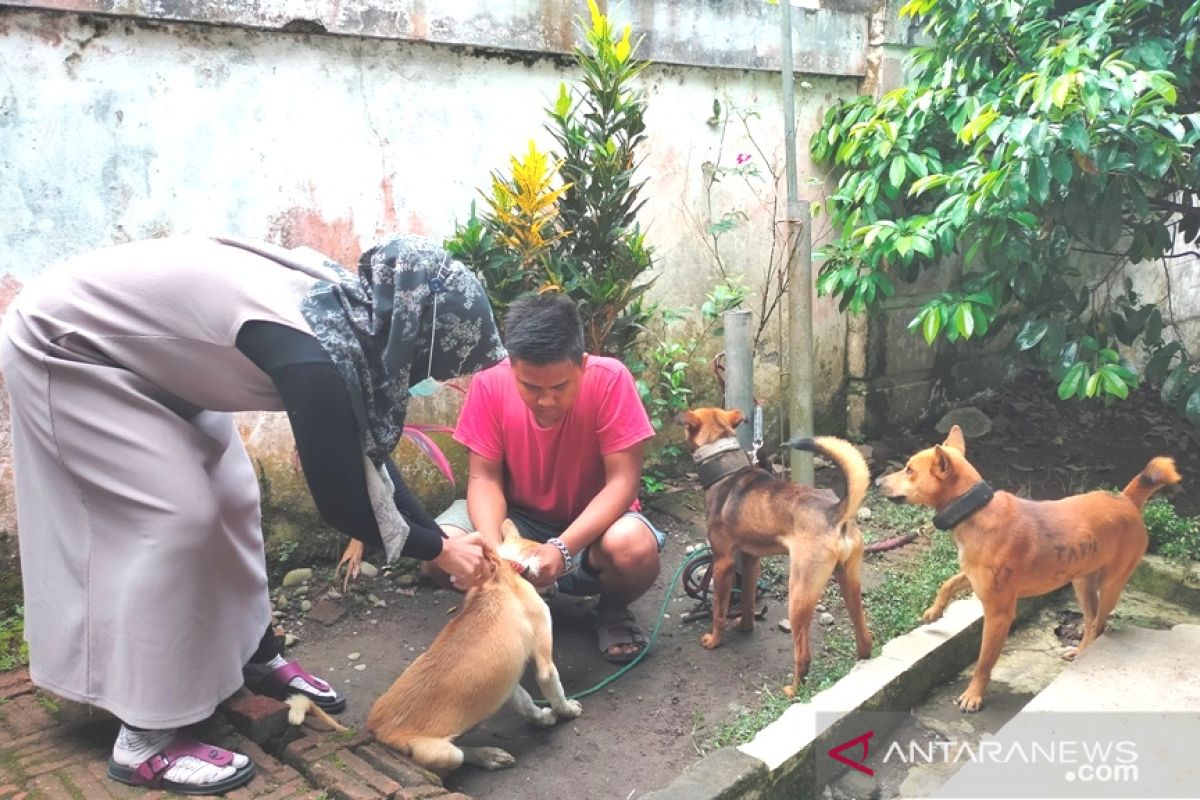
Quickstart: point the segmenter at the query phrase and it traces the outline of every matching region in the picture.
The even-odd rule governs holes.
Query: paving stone
[[[336,601],[325,598],[321,598],[307,614],[307,618],[327,626],[334,625],[346,612],[346,607]]]
[[[0,698],[9,699],[20,695],[34,692],[35,688],[30,679],[28,669],[21,669],[13,672],[0,674]]]
[[[12,698],[0,708],[0,713],[8,730],[15,736],[23,736],[37,731],[41,731],[56,725],[55,717],[44,707],[35,694],[27,693]]]
[[[357,754],[377,769],[397,781],[401,787],[409,788],[427,785],[441,786],[441,780],[437,775],[423,768],[391,749],[376,742],[357,748]]]
[[[226,719],[239,731],[255,743],[261,743],[283,735],[288,729],[288,706],[276,699],[241,690],[221,705],[221,709]]]
[[[332,754],[326,758],[309,764],[306,770],[307,777],[320,787],[329,791],[343,800],[380,800],[381,796],[376,790],[348,771],[343,766],[340,758],[342,754]]]
[[[402,788],[401,784],[372,765],[352,751],[345,750],[338,753],[337,756],[345,770],[354,775],[365,784],[383,795],[388,796]]]

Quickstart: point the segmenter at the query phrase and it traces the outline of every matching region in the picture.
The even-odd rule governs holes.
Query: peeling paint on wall
[[[328,256],[347,268],[355,269],[363,249],[350,219],[325,219],[318,210],[308,207],[292,207],[281,212],[272,219],[267,238],[286,247],[306,246]]]

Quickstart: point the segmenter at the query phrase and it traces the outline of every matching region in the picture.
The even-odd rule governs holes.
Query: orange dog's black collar
[[[965,493],[953,501],[945,508],[934,516],[932,521],[935,527],[941,530],[950,530],[987,505],[994,496],[994,490],[986,481],[980,480]]]

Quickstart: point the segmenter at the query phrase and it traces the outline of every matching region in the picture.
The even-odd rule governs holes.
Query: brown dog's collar
[[[935,527],[941,530],[949,530],[961,523],[988,504],[994,496],[994,490],[986,481],[980,480],[961,496],[957,498],[934,516],[932,521]]]
[[[699,478],[703,489],[706,489],[726,477],[744,468],[750,464],[749,456],[742,450],[736,438],[728,437],[698,448],[693,457],[697,461]]]

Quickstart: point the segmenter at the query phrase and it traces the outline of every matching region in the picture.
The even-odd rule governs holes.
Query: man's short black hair
[[[567,295],[557,292],[525,294],[510,304],[505,319],[505,345],[511,359],[540,366],[565,361],[581,365],[584,355],[584,343],[582,323],[576,304]]]

